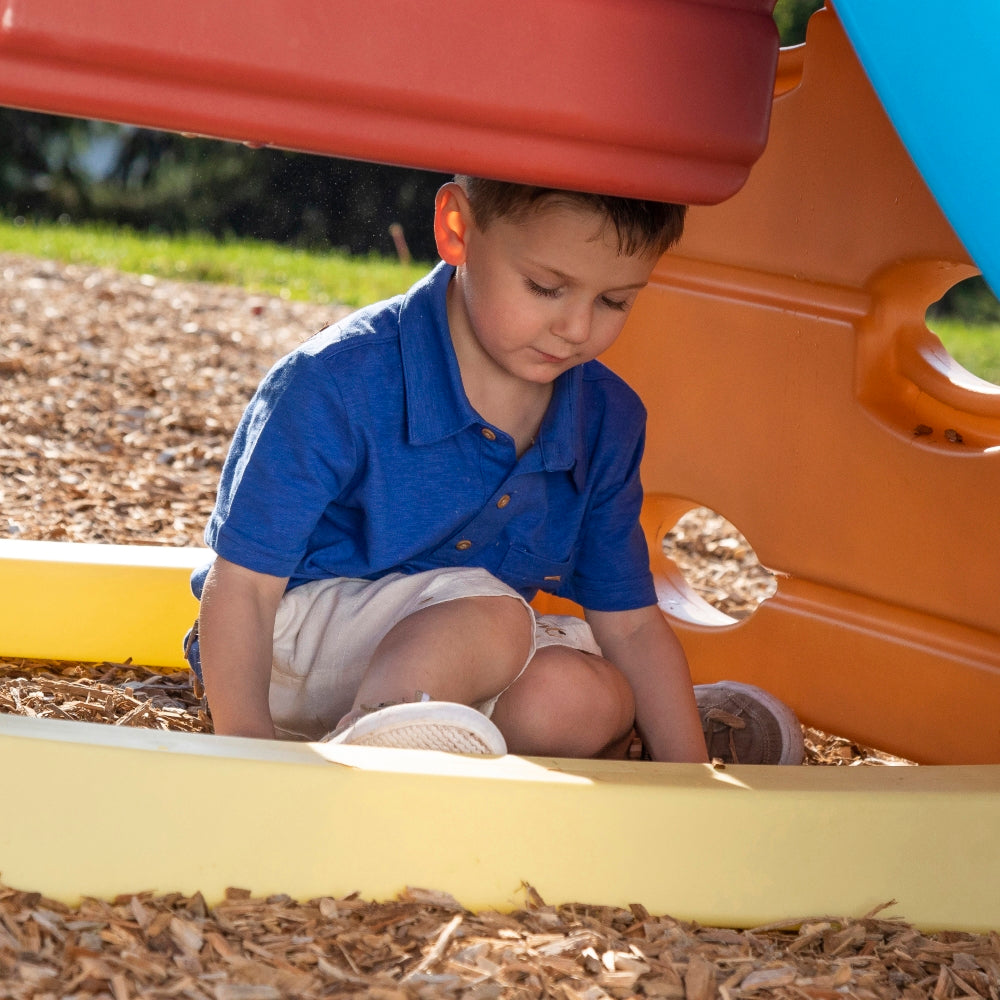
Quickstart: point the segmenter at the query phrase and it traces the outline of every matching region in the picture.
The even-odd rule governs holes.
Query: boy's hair
[[[683,205],[540,187],[457,174],[455,180],[467,194],[476,224],[483,231],[494,221],[503,218],[516,222],[522,221],[544,201],[560,199],[582,205],[602,215],[614,226],[618,240],[618,253],[628,256],[650,252],[660,255],[677,242],[682,234],[687,207]]]

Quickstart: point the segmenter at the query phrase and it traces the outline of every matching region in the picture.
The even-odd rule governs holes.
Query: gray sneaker
[[[800,765],[804,758],[804,744],[801,726],[791,709],[771,694],[758,687],[733,681],[723,681],[708,685],[697,685],[694,689],[710,758],[733,764],[765,764]]]

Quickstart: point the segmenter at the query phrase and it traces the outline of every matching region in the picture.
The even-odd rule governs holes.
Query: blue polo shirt
[[[289,588],[317,579],[343,576],[375,579],[392,572],[413,573],[440,567],[484,567],[530,600],[539,589],[565,596],[593,610],[625,610],[656,603],[646,545],[638,520],[642,497],[639,472],[646,413],[635,392],[603,365],[594,361],[561,374],[535,443],[518,460],[511,436],[480,418],[465,395],[449,332],[445,294],[454,269],[442,264],[405,294],[357,312],[316,336],[271,368],[248,406],[236,433],[222,473],[217,502],[206,530],[206,542],[223,558],[253,570],[289,579]]]

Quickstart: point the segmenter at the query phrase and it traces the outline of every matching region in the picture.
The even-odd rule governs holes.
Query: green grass
[[[953,318],[935,318],[929,321],[930,328],[940,339],[948,351],[966,370],[991,383],[1000,384],[1000,323],[968,324]]]
[[[338,302],[355,307],[380,300],[403,291],[430,269],[427,263],[403,266],[397,260],[372,256],[358,257],[339,252],[315,253],[263,242],[240,240],[218,241],[208,236],[194,235],[170,237],[99,225],[72,226],[55,223],[16,223],[0,218],[0,249],[74,263],[92,264],[169,278],[229,283],[256,292],[321,303]],[[954,358],[969,371],[995,384],[1000,384],[1000,323],[967,323],[951,318],[935,318],[930,324]]]
[[[19,225],[0,218],[0,246],[1,250],[68,262],[104,266],[129,272],[183,280],[202,280],[237,285],[254,292],[316,302],[339,302],[354,307],[380,300],[403,291],[430,269],[428,264],[401,265],[398,261],[374,256],[359,257],[340,252],[315,253],[264,242],[232,239],[220,242],[206,235],[164,236],[99,225],[75,226],[28,222]]]

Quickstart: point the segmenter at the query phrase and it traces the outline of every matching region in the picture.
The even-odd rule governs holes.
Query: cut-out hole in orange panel
[[[707,507],[697,507],[686,513],[662,539],[662,552],[676,566],[688,588],[719,614],[699,616],[699,624],[729,625],[749,617],[763,601],[774,595],[777,586],[775,576],[760,563],[752,546],[733,524]]]
[[[949,289],[975,272],[970,265],[929,260],[900,261],[887,267],[870,283],[871,310],[858,322],[856,388],[858,398],[881,423],[918,447],[962,455],[984,454],[1000,448],[1000,386],[975,375],[958,362],[924,321],[930,307]]]
[[[927,310],[926,322],[929,329],[937,335],[952,358],[968,373],[993,385],[1000,385],[1000,302],[981,277],[973,277],[958,283]]]

